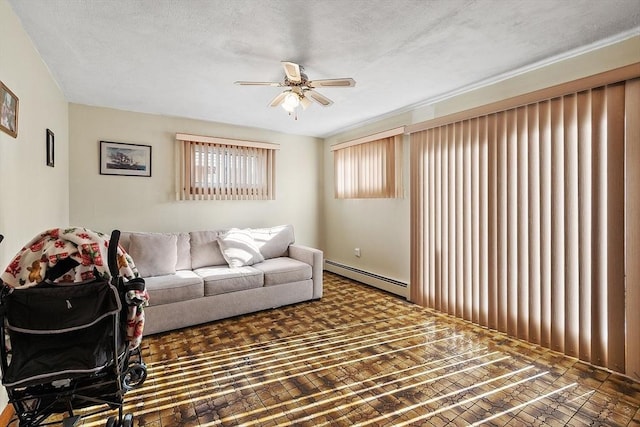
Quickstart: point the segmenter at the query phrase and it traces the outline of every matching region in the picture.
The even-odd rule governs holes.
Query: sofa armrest
[[[313,298],[318,299],[322,297],[323,291],[323,253],[321,250],[301,245],[293,244],[289,246],[289,256],[294,259],[309,264],[312,268],[313,292]]]

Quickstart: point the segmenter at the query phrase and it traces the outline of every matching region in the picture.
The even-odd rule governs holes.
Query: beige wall
[[[538,68],[534,67],[528,72],[508,78],[498,82],[400,115],[337,134],[325,140],[324,151],[325,199],[324,203],[325,209],[323,222],[325,259],[407,283],[410,277],[410,233],[408,188],[409,146],[405,140],[405,198],[393,200],[380,199],[376,200],[357,199],[351,200],[338,200],[333,197],[333,156],[329,149],[331,145],[368,135],[399,126],[412,124],[432,118],[439,117],[512,97],[634,63],[640,62],[640,35],[626,40]],[[393,287],[385,289],[407,296],[401,288]],[[361,257],[356,257],[353,250],[358,246],[361,250]],[[359,278],[367,282],[366,277]]]
[[[0,233],[6,237],[0,245],[0,265],[3,269],[23,245],[40,231],[51,227],[68,225],[69,194],[68,185],[68,107],[63,95],[26,34],[13,11],[5,0],[0,0],[0,80],[12,90],[19,99],[19,115],[18,138],[14,138],[0,131]],[[45,137],[47,127],[55,133],[55,168],[46,167]],[[3,387],[0,393],[0,412],[6,405],[6,395]]]
[[[404,114],[369,125],[358,131],[329,138],[325,141],[324,154],[324,203],[325,209],[323,226],[325,259],[406,283],[409,283],[409,217],[408,166],[409,152],[408,137],[404,136],[403,152],[404,199],[334,199],[333,154],[330,150],[330,145],[404,125],[410,118],[411,114]],[[402,295],[403,288],[393,286],[393,290]],[[360,257],[354,254],[354,248],[360,248]],[[344,273],[331,267],[327,266],[329,270]],[[362,279],[356,275],[351,277]]]
[[[288,223],[293,224],[298,243],[319,247],[321,168],[322,141],[315,138],[282,134],[224,124],[70,104],[70,183],[70,222],[74,225],[81,225],[107,232],[113,229],[147,231],[182,231],[237,227],[251,227],[270,226]],[[261,141],[282,144],[276,155],[276,199],[271,201],[175,201],[175,169],[174,164],[175,136],[177,132],[220,137]],[[135,177],[99,175],[99,140],[152,145],[152,177]]]

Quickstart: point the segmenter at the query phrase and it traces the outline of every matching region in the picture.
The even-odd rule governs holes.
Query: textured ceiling
[[[581,48],[640,33],[640,0],[208,0],[8,0],[69,102],[236,124],[310,136],[327,136],[375,118],[422,103]],[[310,79],[353,77],[358,84],[353,88],[323,88],[317,90],[336,103],[326,108],[315,103],[295,120],[279,107],[268,107],[268,103],[282,88],[233,85],[235,80],[283,81],[282,60],[302,63]]]

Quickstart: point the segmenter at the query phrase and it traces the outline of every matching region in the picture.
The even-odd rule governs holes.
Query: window
[[[275,198],[275,151],[280,147],[276,144],[236,140],[181,134],[177,134],[179,155],[178,174],[178,200],[240,199],[249,200],[271,200]]]
[[[401,198],[403,194],[402,179],[402,135],[405,127],[401,127],[360,139],[335,145],[331,148],[334,153],[334,183],[335,197],[340,199],[351,198]]]

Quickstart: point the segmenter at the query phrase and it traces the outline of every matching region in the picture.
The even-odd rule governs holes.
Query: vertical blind
[[[628,241],[631,236],[639,240],[640,178],[635,170],[640,169],[640,79],[632,79],[489,114],[441,125],[411,134],[411,301],[421,304],[598,365],[639,378],[640,372],[640,302],[639,245]],[[633,243],[636,255],[628,254]]]
[[[353,145],[334,148],[334,191],[335,197],[340,199],[353,198],[398,198],[403,196],[402,175],[402,135],[391,136]]]
[[[235,199],[246,200],[260,200],[275,199],[275,149],[264,143],[256,143],[210,138],[213,142],[204,137],[191,137],[187,135],[178,140],[178,184],[178,200],[231,200]]]

